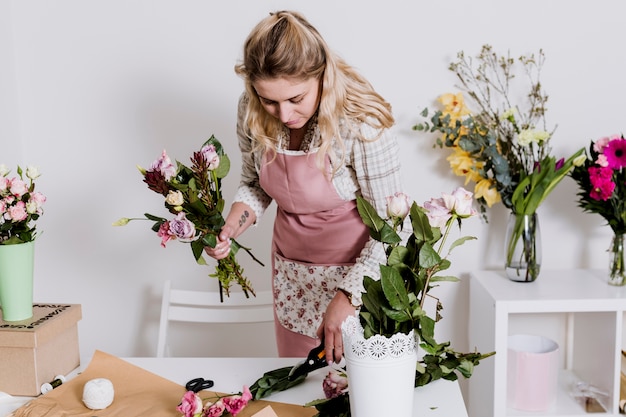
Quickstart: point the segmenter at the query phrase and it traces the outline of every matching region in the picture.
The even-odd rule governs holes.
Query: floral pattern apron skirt
[[[272,248],[273,290],[274,294],[276,335],[279,355],[285,357],[305,357],[311,348],[318,344],[316,333],[328,304],[336,294],[336,289],[349,269],[355,262],[369,237],[369,232],[359,216],[355,201],[346,201],[340,198],[328,176],[317,167],[315,152],[278,151],[275,158],[264,159],[260,175],[260,186],[277,202],[277,212],[274,226]],[[325,169],[330,170],[328,161]]]

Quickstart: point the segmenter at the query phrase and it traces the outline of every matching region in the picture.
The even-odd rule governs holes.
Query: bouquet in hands
[[[174,240],[190,244],[194,257],[199,264],[206,265],[203,255],[205,247],[216,247],[217,237],[225,222],[222,214],[225,204],[221,190],[221,181],[230,171],[230,161],[221,144],[215,137],[211,136],[203,145],[199,151],[194,152],[191,158],[191,166],[187,166],[177,161],[175,166],[165,150],[159,158],[152,163],[149,169],[139,168],[149,189],[163,196],[165,208],[175,217],[169,219],[145,213],[143,218],[122,218],[113,224],[121,227],[132,220],[149,220],[154,222],[152,228],[161,240],[161,246],[166,247],[167,242]],[[233,240],[229,256],[218,261],[215,272],[209,276],[218,278],[221,293],[228,295],[233,282],[239,285],[247,296],[254,291],[249,281],[243,274],[243,270],[235,258],[239,249],[244,249],[257,263],[264,265],[252,255],[251,251]]]

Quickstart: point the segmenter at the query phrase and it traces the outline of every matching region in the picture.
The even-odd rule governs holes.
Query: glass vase
[[[626,275],[624,257],[624,241],[625,235],[623,234],[615,233],[611,241],[611,244],[608,250],[609,254],[609,278],[608,282],[610,285],[621,286],[626,285]]]
[[[536,280],[539,275],[542,257],[541,238],[538,215],[535,213],[528,215],[511,213],[508,219],[505,242],[505,269],[507,277],[512,281],[527,282],[532,282]]]

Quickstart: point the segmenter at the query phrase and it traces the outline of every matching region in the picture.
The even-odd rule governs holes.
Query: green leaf
[[[433,267],[440,263],[441,259],[440,255],[438,254],[430,244],[426,242],[422,247],[419,254],[419,263],[422,268],[428,269]]]
[[[380,265],[381,276],[380,280],[384,294],[391,307],[396,310],[404,310],[408,309],[409,305],[408,293],[405,287],[403,278],[395,268],[383,265]]]

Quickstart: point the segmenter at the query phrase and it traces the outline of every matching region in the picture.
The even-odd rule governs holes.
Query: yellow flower
[[[482,168],[483,163],[477,161],[470,156],[470,154],[459,147],[453,147],[453,153],[448,156],[447,159],[454,174],[458,176],[462,176],[466,177],[465,185],[470,181],[477,182],[481,178],[476,171]]]
[[[491,207],[495,204],[501,201],[501,197],[496,188],[493,179],[484,179],[484,178],[477,182],[474,191],[475,198],[478,199],[482,197],[485,201],[488,207]]]
[[[462,93],[452,94],[454,93],[447,93],[442,95],[437,99],[443,105],[444,109],[442,112],[445,115],[449,115],[452,123],[461,118],[470,114],[470,110],[466,107]]]

